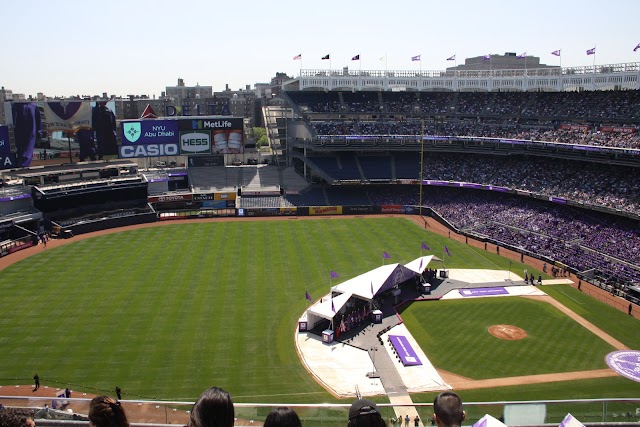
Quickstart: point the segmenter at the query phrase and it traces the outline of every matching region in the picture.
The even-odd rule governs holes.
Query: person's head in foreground
[[[371,401],[364,399],[359,399],[351,405],[349,412],[349,418],[348,427],[387,427],[376,405]]]
[[[296,412],[289,408],[285,407],[279,407],[272,410],[268,415],[264,423],[264,427],[302,427],[301,422]]]
[[[120,403],[108,396],[97,396],[91,400],[88,414],[91,426],[100,427],[129,427],[129,423],[123,408]]]
[[[217,386],[204,391],[194,405],[191,412],[188,427],[232,427],[234,424],[234,409],[231,397],[227,392]]]
[[[438,426],[439,427],[460,427],[466,416],[466,414],[462,407],[462,402],[459,396],[453,392],[442,392],[434,399],[434,419]]]

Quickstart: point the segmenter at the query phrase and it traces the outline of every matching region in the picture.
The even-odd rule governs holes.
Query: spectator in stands
[[[18,411],[13,410],[13,408],[2,408],[0,411],[0,426],[5,427],[35,427],[35,423],[33,418]]]
[[[129,423],[123,407],[122,407],[120,403],[107,396],[97,396],[91,400],[89,407],[89,414],[88,414],[91,427],[129,427]]]
[[[460,398],[455,392],[442,392],[434,399],[434,419],[438,427],[459,427],[466,417],[466,413],[462,408],[462,403]]]
[[[349,415],[348,427],[386,427],[385,423],[376,405],[371,401],[364,399],[359,399],[350,406]]]
[[[279,407],[272,410],[268,415],[264,423],[264,427],[302,427],[301,421],[295,411],[289,408],[285,407]]]
[[[230,394],[218,387],[213,387],[205,391],[201,395],[194,405],[190,415],[188,427],[232,427],[234,424],[234,407]]]

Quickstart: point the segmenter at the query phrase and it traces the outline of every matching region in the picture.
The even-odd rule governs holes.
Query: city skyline
[[[449,4],[436,4],[411,0],[396,4],[376,0],[367,2],[341,2],[330,0],[319,5],[285,1],[270,3],[239,1],[222,5],[198,0],[179,5],[168,1],[113,1],[105,5],[68,0],[63,5],[37,0],[26,6],[17,3],[3,4],[4,27],[0,53],[5,60],[0,73],[0,85],[17,93],[32,95],[41,92],[49,96],[99,95],[106,91],[109,95],[125,96],[130,94],[156,96],[182,78],[187,86],[211,86],[215,91],[244,89],[247,84],[268,83],[279,71],[297,78],[300,69],[427,70],[441,70],[464,62],[464,58],[509,53],[540,57],[540,62],[548,65],[579,66],[640,62],[640,34],[635,29],[640,3],[632,0],[614,0],[597,13],[579,1],[555,2],[544,0],[524,5],[497,0],[479,3],[466,0]]]

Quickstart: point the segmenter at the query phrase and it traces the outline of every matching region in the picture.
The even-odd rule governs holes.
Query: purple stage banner
[[[405,336],[388,335],[389,339],[392,345],[396,351],[402,362],[406,366],[418,365],[422,365],[422,363],[419,359],[412,347]]]
[[[640,351],[632,350],[623,350],[617,351],[608,354],[605,359],[608,366],[619,374],[639,383],[640,381]]]
[[[464,289],[459,291],[463,297],[479,297],[483,296],[504,295],[510,293],[503,287],[492,287],[490,288],[484,288]]]

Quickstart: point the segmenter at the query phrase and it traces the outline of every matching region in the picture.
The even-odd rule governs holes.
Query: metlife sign
[[[182,155],[201,154],[211,154],[211,131],[198,131],[196,132],[180,132],[180,150]]]
[[[123,145],[154,144],[178,143],[178,120],[159,120],[147,119],[138,121],[125,121],[121,122],[122,140]]]
[[[241,118],[220,117],[212,118],[203,118],[195,118],[187,119],[183,118],[179,120],[179,128],[181,131],[192,130],[208,130],[243,131],[243,119]]]

